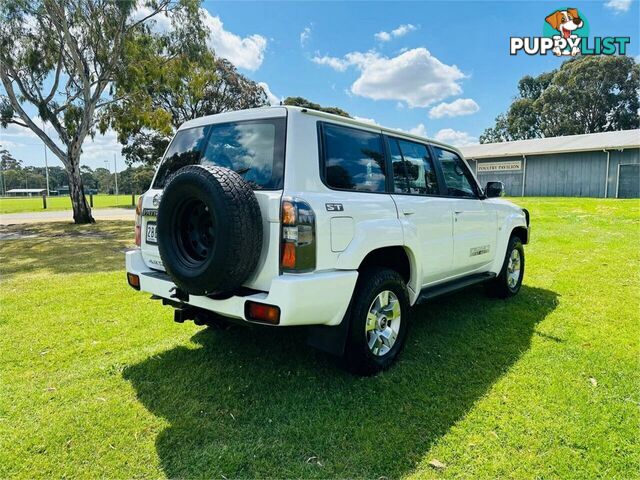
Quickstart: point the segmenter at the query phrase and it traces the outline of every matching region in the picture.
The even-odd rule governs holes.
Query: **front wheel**
[[[405,282],[397,272],[389,269],[376,269],[361,273],[356,287],[348,320],[350,324],[344,359],[348,370],[359,375],[373,375],[388,367],[395,361],[405,342],[409,321],[409,302]]]
[[[489,286],[490,293],[500,298],[507,298],[516,295],[520,290],[524,275],[525,263],[525,255],[523,246],[521,241],[517,236],[512,236],[508,245],[503,266],[498,276],[493,280]]]

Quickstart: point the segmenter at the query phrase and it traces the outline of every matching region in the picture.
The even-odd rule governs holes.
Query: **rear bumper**
[[[235,296],[222,300],[217,300],[202,296],[190,296],[186,304],[214,312],[221,315],[250,322],[245,315],[245,302],[252,301],[278,306],[281,312],[279,326],[310,325],[339,325],[346,312],[357,280],[358,271],[334,271],[305,274],[283,274],[273,279],[269,291],[243,296]],[[140,290],[173,301],[171,290],[176,286],[164,274],[149,269],[145,264],[139,248],[126,252],[126,272],[138,275],[140,279]]]

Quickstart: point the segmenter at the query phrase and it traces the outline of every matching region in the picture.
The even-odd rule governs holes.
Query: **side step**
[[[489,281],[495,278],[496,274],[492,272],[475,274],[448,282],[431,287],[424,288],[421,292],[415,304],[421,304],[440,296],[448,294],[473,285]]]

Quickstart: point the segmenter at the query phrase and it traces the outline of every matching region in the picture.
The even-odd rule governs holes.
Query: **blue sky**
[[[371,119],[382,125],[413,131],[456,144],[474,143],[485,128],[491,126],[495,117],[506,109],[516,93],[517,81],[525,74],[534,75],[558,67],[562,60],[552,55],[543,56],[509,55],[509,36],[541,36],[545,17],[556,9],[574,7],[589,20],[591,36],[631,36],[628,55],[639,57],[640,12],[637,0],[578,1],[570,4],[554,2],[461,2],[228,2],[208,1],[203,4],[212,33],[210,43],[219,55],[227,57],[248,77],[266,84],[275,101],[286,96],[302,96],[324,105],[338,106],[359,117]],[[15,128],[0,132],[0,142],[27,164],[44,165],[43,145],[31,134]],[[85,143],[83,162],[94,168],[109,160],[113,169],[113,153],[118,157],[118,170],[124,168],[114,134]],[[49,154],[50,166],[60,162]]]

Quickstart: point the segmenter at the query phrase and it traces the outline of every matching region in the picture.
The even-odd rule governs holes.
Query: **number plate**
[[[146,243],[155,244],[157,243],[156,228],[156,223],[154,222],[147,222],[146,227]]]

